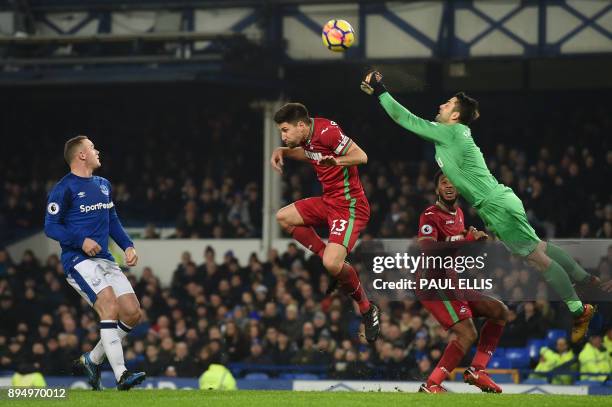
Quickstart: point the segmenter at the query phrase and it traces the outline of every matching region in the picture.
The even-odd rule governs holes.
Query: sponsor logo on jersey
[[[422,226],[421,229],[422,234],[427,235],[431,234],[433,230],[432,226],[428,224],[426,224]]]
[[[461,306],[459,312],[459,313],[463,313],[462,314],[467,312],[467,308],[465,306]]]
[[[450,224],[454,224],[455,223],[454,220],[450,219],[452,220],[446,220],[445,223],[446,225]]]
[[[49,214],[54,215],[58,214],[60,210],[60,207],[58,203],[54,202],[50,202],[47,207],[47,210]]]
[[[84,198],[86,197],[86,193],[82,191],[78,193],[77,196],[79,198]]]
[[[89,205],[80,205],[79,208],[81,213],[87,213],[91,211],[106,209],[110,209],[114,207],[114,203],[112,202],[108,203],[104,203],[100,202],[95,204]]]
[[[103,194],[107,196],[109,195],[109,190],[107,186],[103,184],[101,186],[100,184],[100,189]]]
[[[322,134],[329,130],[329,127],[324,128],[321,132],[321,134]]]
[[[430,212],[425,212],[424,215],[434,215],[434,212],[428,211]]]
[[[441,159],[437,156],[436,155],[435,159],[440,168],[443,168],[444,165]]]
[[[97,286],[101,283],[101,279],[99,278],[95,278],[97,279],[92,280],[92,286],[96,287]]]
[[[320,161],[323,157],[321,153],[317,152],[310,151],[308,150],[304,150],[304,152],[307,158],[308,158],[315,161]]]

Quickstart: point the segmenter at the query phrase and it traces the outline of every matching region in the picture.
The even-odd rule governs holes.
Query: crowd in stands
[[[175,113],[164,115],[150,115],[147,108],[124,101],[102,109],[81,109],[75,104],[64,107],[69,111],[59,116],[45,106],[34,105],[25,109],[7,106],[6,119],[13,127],[40,136],[21,140],[18,147],[0,150],[0,242],[16,239],[23,230],[39,230],[42,224],[47,191],[68,171],[62,157],[62,145],[68,137],[81,133],[89,134],[101,152],[102,168],[97,172],[113,181],[113,198],[123,222],[128,225],[150,225],[145,237],[157,238],[156,226],[175,226],[174,238],[237,238],[261,236],[262,212],[262,165],[263,151],[261,114],[238,104],[197,106],[178,102]],[[612,201],[610,192],[602,181],[609,178],[612,165],[612,147],[608,141],[612,126],[608,111],[597,107],[555,106],[556,96],[550,95],[531,104],[520,104],[520,95],[507,94],[502,98],[484,95],[481,99],[483,114],[473,126],[474,138],[481,148],[494,175],[503,183],[513,188],[524,203],[531,221],[541,237],[612,238]],[[369,163],[358,170],[373,211],[366,233],[374,237],[413,237],[416,233],[419,213],[435,200],[432,178],[438,168],[433,159],[433,146],[400,128],[373,105],[337,106],[328,107],[322,102],[309,106],[312,115],[323,115],[339,122],[345,131],[368,153]],[[283,204],[320,193],[319,185],[311,166],[303,163],[288,163],[283,179]],[[413,96],[401,100],[426,118],[435,103]],[[474,210],[464,207],[467,221],[477,227],[483,227]]]
[[[84,134],[91,138],[99,152],[102,166],[95,174],[108,178],[113,184],[113,198],[123,223],[129,226],[149,223],[177,226],[174,237],[248,237],[261,235],[261,176],[262,170],[261,115],[245,106],[216,106],[209,103],[199,106],[181,102],[171,114],[151,115],[147,104],[134,105],[127,99],[102,108],[79,109],[78,104],[64,104],[61,116],[49,109],[48,104],[40,105],[34,103],[26,109],[6,106],[6,124],[36,137],[24,137],[18,144],[7,140],[6,148],[0,149],[0,242],[16,240],[23,231],[41,230],[48,192],[69,170],[63,159],[63,147],[66,140],[78,134]]]
[[[341,294],[325,295],[330,281],[317,256],[308,257],[291,243],[283,254],[272,249],[265,260],[252,255],[247,264],[240,264],[230,251],[222,257],[211,247],[204,248],[202,260],[185,251],[178,263],[169,286],[162,286],[153,269],[146,266],[138,278],[132,273],[126,272],[142,305],[143,320],[125,340],[125,358],[129,367],[144,370],[150,376],[198,377],[212,362],[233,366],[238,363],[248,366],[287,365],[319,366],[321,376],[346,379],[371,378],[402,380],[422,380],[434,368],[450,337],[416,300],[409,298],[391,302],[386,295],[372,295],[384,312],[381,320],[382,336],[373,347],[366,345],[360,335],[360,319],[353,303]],[[91,307],[65,282],[62,266],[55,254],[41,262],[28,250],[19,261],[13,262],[5,250],[0,250],[0,370],[14,370],[25,364],[33,365],[46,375],[70,375],[72,359],[93,348],[99,338],[98,319]],[[534,301],[509,302],[510,319],[500,343],[500,347],[525,347],[531,338],[542,338],[549,328],[568,329],[571,318],[562,303],[548,301],[545,297]],[[601,311],[609,318],[601,322],[587,346],[573,349],[580,362],[589,363],[602,354],[609,359],[612,346],[611,310],[608,302]],[[539,373],[556,366],[553,354],[565,350],[558,346],[556,350],[542,351],[542,361],[550,361]],[[595,273],[610,273],[612,250]],[[532,368],[538,363],[537,356],[532,362]],[[469,354],[463,364],[469,363]]]

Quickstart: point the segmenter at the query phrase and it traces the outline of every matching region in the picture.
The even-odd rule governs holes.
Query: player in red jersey
[[[472,317],[483,317],[487,318],[481,330],[476,353],[470,367],[464,372],[464,382],[477,386],[484,392],[501,393],[502,389],[490,378],[485,369],[498,343],[508,316],[508,309],[501,301],[472,290],[454,291],[451,300],[441,291],[428,290],[426,299],[420,299],[423,305],[445,329],[449,329],[457,336],[447,346],[439,362],[425,383],[420,387],[421,392],[437,393],[447,391],[440,385],[456,367],[478,336]],[[436,192],[438,197],[436,204],[429,207],[420,215],[418,241],[425,252],[435,250],[432,242],[455,242],[452,246],[459,245],[463,242],[488,239],[486,234],[471,227],[466,230],[463,213],[456,203],[458,194],[453,184],[439,171],[435,177]]]
[[[277,213],[277,219],[283,229],[292,235],[294,239],[322,258],[323,265],[337,281],[341,290],[356,301],[363,318],[366,339],[370,342],[374,342],[380,333],[379,308],[369,301],[355,269],[344,260],[354,245],[360,233],[367,225],[370,214],[370,207],[361,184],[356,165],[367,163],[367,155],[355,142],[345,135],[336,122],[323,118],[311,118],[306,107],[299,103],[288,103],[279,109],[273,117],[280,131],[282,140],[286,147],[278,147],[271,156],[271,163],[274,169],[281,173],[285,158],[308,162],[312,165],[323,188],[323,196],[303,199],[282,208]],[[326,224],[329,228],[329,239],[326,245],[312,227]]]

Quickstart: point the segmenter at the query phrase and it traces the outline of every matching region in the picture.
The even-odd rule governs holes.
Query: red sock
[[[496,348],[503,331],[504,326],[496,323],[490,320],[487,320],[482,327],[476,353],[472,362],[472,367],[480,370],[485,369],[492,355]]]
[[[370,303],[365,292],[355,269],[350,264],[344,263],[341,271],[337,276],[340,289],[347,295],[356,301],[359,307],[360,313],[364,314],[370,309]]]
[[[292,232],[292,237],[300,243],[309,250],[316,254],[322,258],[326,245],[317,234],[312,227],[302,226],[296,226]]]
[[[431,385],[433,384],[440,385],[457,366],[463,357],[465,353],[456,340],[452,340],[447,346],[440,360],[432,372],[427,380],[427,385]]]

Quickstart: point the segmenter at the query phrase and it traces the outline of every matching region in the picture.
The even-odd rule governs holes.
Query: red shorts
[[[327,225],[329,228],[329,237],[328,242],[342,245],[350,252],[356,241],[360,233],[367,225],[370,215],[370,208],[367,199],[363,198],[357,198],[353,205],[350,205],[350,201],[330,200],[323,197],[313,197],[300,200],[295,202],[295,206],[304,221],[305,226],[314,226]]]
[[[422,304],[446,330],[458,322],[467,319],[473,318],[472,304],[476,301],[482,301],[486,299],[484,295],[478,291],[470,289],[452,289],[448,290],[424,289],[417,289],[416,292],[417,297]],[[456,274],[452,271],[439,272],[438,271],[429,272],[430,278],[450,278],[454,280],[455,286],[457,286]],[[416,274],[417,284],[422,277],[421,271]]]
[[[441,300],[425,300],[421,301],[422,305],[431,313],[444,329],[448,330],[451,327],[458,322],[467,319],[472,318],[472,312],[468,301],[456,300]]]

